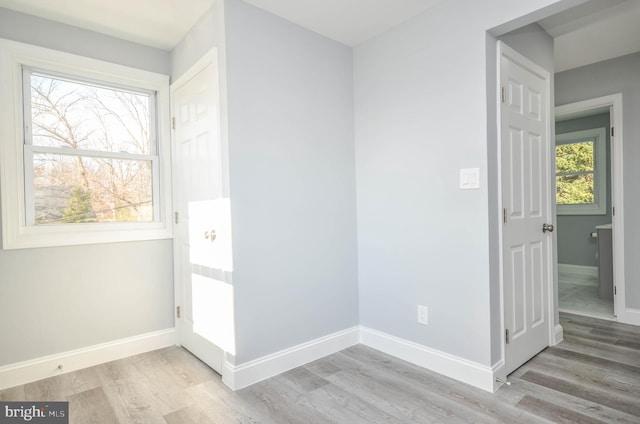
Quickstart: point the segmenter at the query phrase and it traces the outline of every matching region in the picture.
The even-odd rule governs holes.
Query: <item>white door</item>
[[[174,201],[175,221],[174,249],[176,288],[176,304],[179,309],[177,324],[180,343],[214,369],[221,373],[224,351],[234,354],[233,315],[233,292],[230,279],[232,270],[231,253],[231,228],[229,199],[224,197],[223,158],[221,147],[217,65],[214,54],[209,54],[189,74],[172,85]]]
[[[501,158],[503,225],[503,279],[506,371],[508,375],[550,344],[549,286],[551,271],[550,252],[552,248],[550,231],[543,232],[543,225],[550,223],[550,193],[549,74],[518,54],[503,46],[501,53],[500,81],[501,85]]]

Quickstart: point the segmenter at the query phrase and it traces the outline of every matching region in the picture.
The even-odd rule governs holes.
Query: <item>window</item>
[[[25,142],[25,165],[27,200],[27,224],[45,224],[103,222],[154,222],[154,186],[157,163],[155,132],[151,119],[155,112],[155,93],[147,93],[95,85],[24,68],[23,73],[24,93],[28,93],[29,98],[24,98]]]
[[[569,215],[593,215],[606,214],[606,128],[587,130],[556,135],[556,201],[558,214]]]
[[[0,100],[0,117],[3,126],[0,150],[3,241],[3,248],[19,248],[167,238],[171,236],[168,120],[168,77],[157,74],[22,44],[0,40],[1,91],[12,94]]]

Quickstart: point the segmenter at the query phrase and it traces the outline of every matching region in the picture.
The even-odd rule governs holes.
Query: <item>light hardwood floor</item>
[[[363,346],[356,346],[237,392],[232,392],[223,385],[219,376],[185,350],[173,347],[0,391],[0,400],[69,400],[71,423],[166,423],[170,424],[211,423],[219,424],[242,423],[286,424],[341,423],[345,424],[468,423],[640,423],[640,328],[576,315],[560,314],[566,340],[559,345],[545,350],[510,376],[511,387],[504,386],[494,395],[425,370]]]

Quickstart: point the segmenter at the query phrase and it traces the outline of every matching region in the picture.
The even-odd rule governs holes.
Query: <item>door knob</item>
[[[554,226],[551,224],[543,223],[542,229],[543,233],[549,232],[553,232],[554,230]]]
[[[217,237],[217,235],[215,230],[210,230],[212,231],[205,231],[204,236],[204,237],[206,240],[210,240],[212,243]]]

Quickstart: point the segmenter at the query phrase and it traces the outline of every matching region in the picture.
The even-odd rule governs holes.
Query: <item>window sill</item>
[[[21,227],[19,232],[12,234],[3,234],[3,249],[7,250],[52,247],[79,245],[137,241],[171,239],[173,236],[170,228],[166,228],[163,224],[148,224],[150,225],[115,223],[111,224],[69,224],[82,226],[70,229],[68,225]]]
[[[577,205],[569,206],[557,205],[556,210],[557,215],[565,216],[569,216],[573,215],[575,216],[598,215],[607,215],[606,207],[602,207],[590,205]]]

